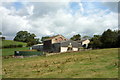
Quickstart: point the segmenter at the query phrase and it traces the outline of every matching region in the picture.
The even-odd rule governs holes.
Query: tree
[[[101,37],[101,42],[103,43],[102,47],[105,48],[109,48],[116,47],[116,45],[118,34],[116,31],[113,31],[109,29],[106,31],[104,31]]]
[[[82,39],[91,39],[91,37],[89,36],[83,36]]]
[[[2,35],[2,32],[0,32],[0,35]]]
[[[100,40],[101,36],[99,35],[94,35],[93,39],[92,37],[88,46],[90,48],[96,49],[97,48],[101,48],[102,44],[102,42]]]
[[[120,30],[118,30],[117,32],[116,30],[117,37],[116,46],[119,47],[120,47]]]
[[[28,47],[29,46],[39,43],[39,39],[34,38],[37,36],[34,34],[29,33],[26,31],[19,31],[16,35],[14,39],[14,41],[24,42],[28,43]]]
[[[74,36],[69,39],[76,41],[82,40],[81,39],[81,35],[79,34],[75,35],[72,35]]]
[[[26,31],[19,31],[16,35],[14,39],[14,41],[27,42],[28,35],[29,37],[30,35],[31,34]]]
[[[46,39],[50,38],[50,36],[44,36],[46,37],[42,37],[41,40],[42,42]]]

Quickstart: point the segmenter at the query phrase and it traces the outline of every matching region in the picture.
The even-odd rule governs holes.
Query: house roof
[[[61,36],[65,38],[64,36],[58,34],[58,35],[53,36],[49,38],[45,39],[45,41],[54,39],[56,37]]]
[[[76,41],[68,40],[66,41],[59,42],[60,45],[61,43],[61,47],[69,47],[67,46],[71,43],[72,46],[77,48],[83,46],[81,44]],[[59,43],[54,43],[57,44]]]

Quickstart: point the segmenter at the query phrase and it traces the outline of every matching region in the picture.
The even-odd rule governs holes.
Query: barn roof
[[[76,41],[68,40],[66,41],[59,42],[60,45],[61,43],[61,47],[69,47],[67,46],[71,43],[72,46],[77,48],[83,46],[81,44]]]
[[[64,36],[58,34],[58,35],[53,36],[46,39],[45,38],[45,42],[47,40],[51,40],[59,36],[61,36],[65,38]]]

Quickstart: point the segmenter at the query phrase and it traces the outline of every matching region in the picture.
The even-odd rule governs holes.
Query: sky
[[[41,38],[43,36],[50,36],[60,34],[66,37],[67,38],[69,38],[76,34],[80,34],[82,36],[86,36],[101,35],[104,31],[108,29],[117,30],[118,28],[118,2],[105,2],[107,1],[97,2],[94,1],[90,2],[79,1],[75,2],[71,1],[61,2],[28,2],[30,1],[22,2],[15,1],[11,2],[2,2],[2,4],[0,4],[0,10],[1,14],[0,16],[2,19],[0,20],[2,24],[2,26],[0,30],[3,33],[1,34],[7,38],[5,39],[11,40],[13,39],[18,31],[28,31],[28,32],[36,34],[37,38]]]

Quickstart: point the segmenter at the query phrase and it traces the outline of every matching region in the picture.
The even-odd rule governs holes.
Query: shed
[[[33,44],[32,49],[40,50],[38,51],[43,51],[43,44],[36,44],[38,45],[34,45]]]

